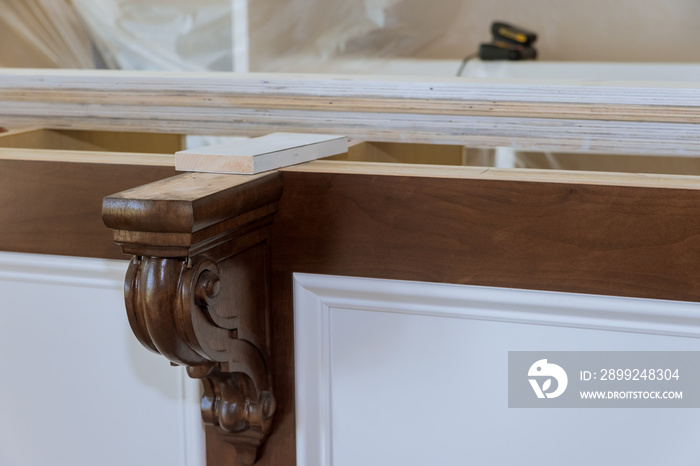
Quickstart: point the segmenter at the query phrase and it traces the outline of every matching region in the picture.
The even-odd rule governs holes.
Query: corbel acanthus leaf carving
[[[245,177],[226,175],[188,174],[114,195],[105,199],[103,209],[104,222],[115,230],[115,237],[125,251],[134,253],[125,280],[125,297],[128,319],[134,334],[145,347],[164,356],[173,364],[186,366],[189,376],[202,380],[204,391],[201,406],[204,423],[216,427],[218,435],[235,446],[240,464],[254,464],[258,450],[272,430],[276,403],[272,385],[269,348],[269,279],[267,259],[267,231],[281,194],[279,174]],[[167,220],[149,218],[149,213],[192,217]],[[206,189],[201,188],[201,182],[208,182]]]

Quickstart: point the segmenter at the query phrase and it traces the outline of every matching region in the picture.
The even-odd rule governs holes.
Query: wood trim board
[[[94,151],[56,150],[48,149],[0,148],[0,160],[7,160],[47,162],[76,163],[119,165],[149,166],[174,167],[174,156],[169,154],[129,153]]]
[[[241,140],[176,152],[175,157],[175,166],[177,171],[186,171],[241,174],[254,174],[281,168],[348,152],[348,142],[346,136],[296,133],[273,133],[261,137]]]

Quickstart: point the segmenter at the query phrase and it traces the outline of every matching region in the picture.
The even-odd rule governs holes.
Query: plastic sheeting
[[[446,39],[446,29],[454,23],[456,14],[466,2],[462,0],[443,0],[427,3],[422,0],[288,0],[283,2],[266,0],[250,0],[251,69],[261,71],[301,71],[306,67],[313,71],[325,62],[369,59],[378,60],[421,56],[428,47]],[[454,55],[448,58],[460,59],[470,51],[467,44]]]
[[[71,68],[95,68],[95,59],[90,38],[82,23],[69,3],[64,0],[0,0],[0,66],[9,67],[48,67]]]
[[[88,27],[108,67],[126,69],[209,71],[248,70],[247,63],[240,67],[233,57],[250,56],[250,68],[254,71],[314,70],[322,63],[349,57],[360,57],[376,59],[413,56],[444,36],[443,25],[450,22],[454,7],[459,5],[452,0],[450,9],[428,8],[419,0],[241,0],[201,0],[197,3],[181,0],[71,0]]]
[[[183,0],[72,0],[75,7],[87,25],[108,68],[151,70],[192,71],[232,71],[232,21],[230,0],[202,0],[195,2]]]
[[[367,57],[393,56],[397,53],[405,55],[433,40],[440,34],[439,28],[428,34],[416,34],[416,19],[401,18],[401,7],[416,7],[420,4],[415,0],[289,0],[201,0],[195,3],[183,0],[71,0],[88,27],[108,67],[126,69],[202,71],[248,71],[247,56],[250,52],[253,71],[276,70],[292,67],[296,69],[350,54],[360,53]],[[424,13],[420,15],[423,21],[435,14]],[[384,32],[394,36],[383,38]]]

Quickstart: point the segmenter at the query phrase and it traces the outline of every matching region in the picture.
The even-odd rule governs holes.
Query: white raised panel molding
[[[4,466],[35,466],[144,465],[205,466],[204,437],[199,406],[200,391],[199,382],[188,378],[182,368],[172,368],[158,356],[150,353],[137,342],[129,328],[124,307],[123,286],[128,261],[124,261],[0,252],[0,400],[0,464]]]
[[[507,410],[507,351],[642,350],[700,350],[700,305],[695,303],[457,285],[302,274],[294,274],[297,465],[309,466],[461,464],[497,465],[602,464],[696,464],[700,459],[700,450],[688,447],[686,436],[700,435],[694,410],[582,410]],[[529,447],[543,437],[555,442],[548,451],[555,464]],[[641,446],[654,441],[661,447],[651,452],[625,450],[626,444]],[[529,451],[533,458],[508,452]],[[582,444],[570,444],[579,434]],[[494,385],[483,392],[482,383]],[[485,379],[468,374],[484,373]],[[674,450],[664,457],[663,448]],[[556,428],[559,422],[570,430]],[[575,456],[568,450],[580,448]],[[495,365],[501,369],[488,374]]]

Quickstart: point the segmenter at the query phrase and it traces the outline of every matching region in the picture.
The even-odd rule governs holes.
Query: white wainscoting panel
[[[507,351],[700,351],[700,305],[694,303],[415,282],[299,274],[294,274],[297,465],[306,466],[516,465],[525,466],[562,465],[700,465],[700,424],[696,409],[509,409],[507,397]]]
[[[123,299],[123,279],[129,262],[1,252],[0,257],[0,466],[160,466],[204,466],[204,436],[199,413],[199,382],[188,378],[183,369],[171,367],[165,359],[148,351],[139,344],[129,329]]]

